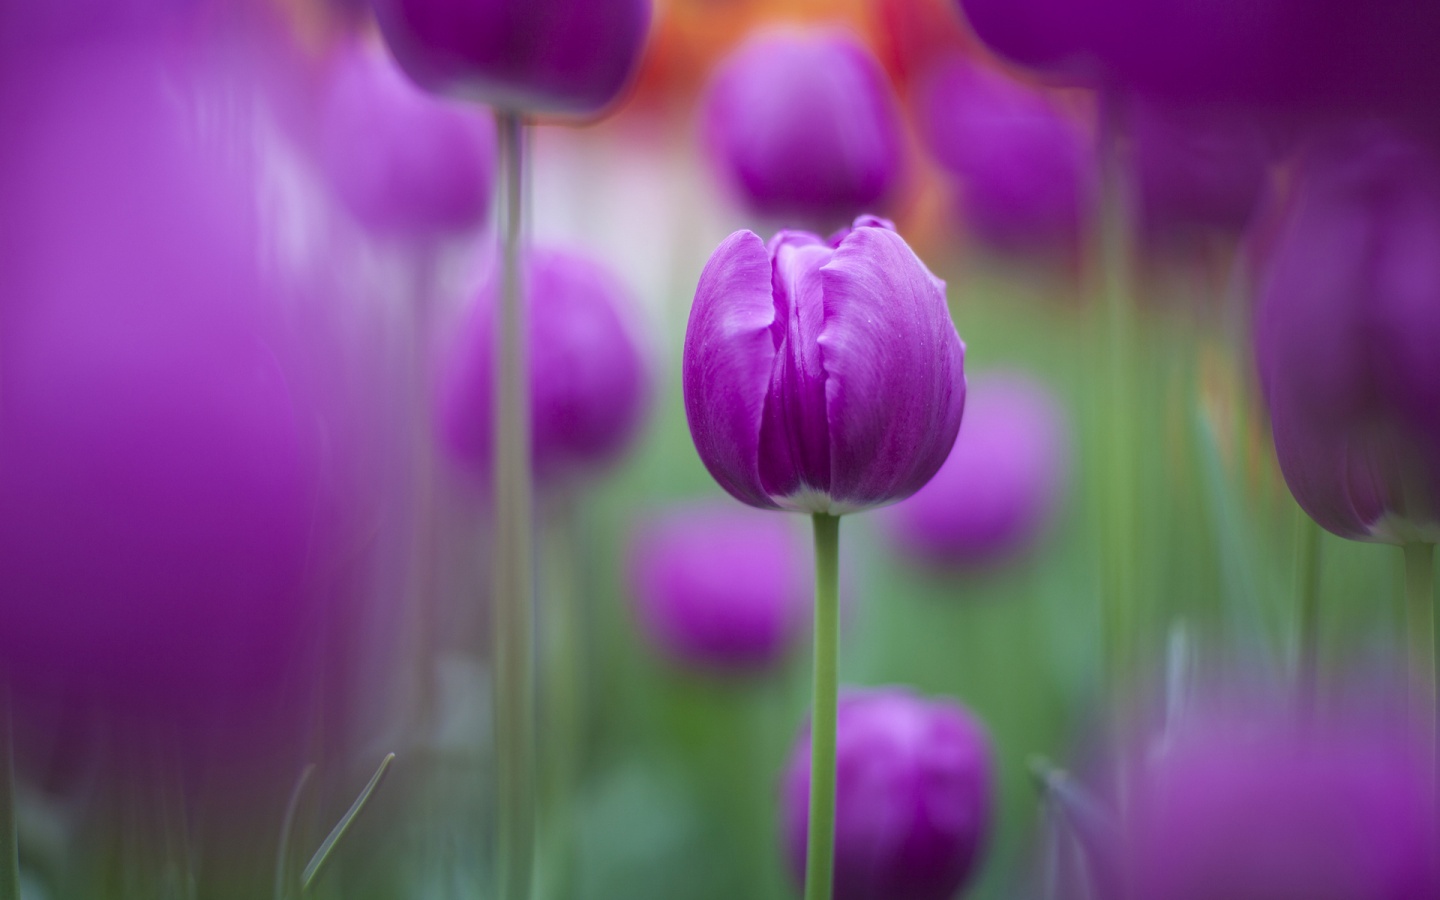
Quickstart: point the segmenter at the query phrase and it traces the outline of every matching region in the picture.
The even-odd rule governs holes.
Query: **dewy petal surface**
[[[831,512],[839,513],[893,502],[909,496],[925,484],[944,462],[959,431],[965,396],[964,348],[946,307],[943,282],[933,276],[897,234],[883,227],[858,227],[840,241],[833,259],[822,268],[825,324],[818,340],[827,377],[826,391],[831,453]]]
[[[834,256],[834,250],[815,235],[803,232],[780,232],[768,247],[772,259],[775,326],[780,341],[761,428],[759,471],[763,487],[771,498],[787,498],[798,494],[815,495],[829,491],[831,469],[825,388],[826,376],[817,339],[824,323],[823,282],[818,271]]]
[[[701,274],[688,323],[683,359],[682,382],[688,423],[698,453],[710,473],[725,490],[741,501],[762,508],[779,508],[762,486],[759,463],[762,421],[779,342],[772,327],[776,321],[770,256],[760,238],[748,230],[733,233],[714,253]]]

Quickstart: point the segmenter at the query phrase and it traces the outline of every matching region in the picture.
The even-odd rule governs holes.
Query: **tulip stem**
[[[20,877],[14,769],[13,734],[8,686],[0,685],[0,791],[4,792],[0,800],[0,900],[20,900]]]
[[[502,288],[497,343],[495,485],[495,534],[493,568],[493,658],[496,694],[494,728],[497,755],[498,827],[498,899],[503,900],[530,900],[535,822],[532,760],[534,756],[533,601],[531,440],[527,314],[522,295],[522,228],[525,157],[524,126],[519,112],[503,111],[496,114],[499,157],[503,189],[500,214]]]
[[[817,512],[813,517],[816,564],[816,595],[814,639],[813,695],[811,733],[811,780],[808,814],[805,891],[805,900],[831,900],[834,856],[838,674],[838,553],[839,517]]]
[[[1296,506],[1297,524],[1295,559],[1295,577],[1298,619],[1297,684],[1301,715],[1306,722],[1314,718],[1318,696],[1319,618],[1319,557],[1320,527],[1302,510]]]
[[[1434,595],[1434,544],[1422,542],[1411,542],[1403,545],[1410,667],[1414,685],[1414,706],[1418,726],[1422,729],[1424,746],[1434,760],[1437,721],[1436,646]]]

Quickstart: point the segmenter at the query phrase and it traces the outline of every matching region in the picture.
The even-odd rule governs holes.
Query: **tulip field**
[[[1335,7],[1280,0],[0,0],[0,900],[1435,900],[1440,897],[1440,676],[1435,553],[1440,522],[1440,7],[1399,0]]]

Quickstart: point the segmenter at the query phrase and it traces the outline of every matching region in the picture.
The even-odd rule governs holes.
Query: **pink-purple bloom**
[[[955,701],[922,698],[902,688],[846,691],[840,698],[838,709],[834,900],[949,900],[977,871],[991,829],[992,761],[988,736],[980,723]],[[795,747],[785,773],[781,799],[783,836],[792,873],[803,873],[806,847],[806,817],[810,787],[810,737],[807,729]]]
[[[738,500],[761,508],[839,514],[887,504],[908,497],[928,481],[946,459],[959,429],[965,399],[964,348],[947,309],[943,282],[934,277],[887,221],[863,217],[828,240],[807,232],[782,230],[767,245],[751,231],[736,231],[719,246],[702,272],[689,318],[683,361],[684,400],[693,441],[710,474]]]
[[[1237,236],[1248,226],[1266,193],[1271,165],[1278,149],[1264,118],[1239,109],[1202,108],[1136,100],[1127,106],[1139,224],[1151,243],[1171,245],[1214,234]]]
[[[648,371],[637,338],[626,318],[634,303],[623,283],[602,263],[574,251],[537,246],[529,252],[525,268],[525,289],[528,298],[533,460],[537,483],[556,485],[591,472],[615,460],[633,440],[642,425],[648,401]],[[439,427],[444,444],[455,462],[487,479],[493,457],[493,423],[494,333],[498,293],[498,271],[480,292],[450,351],[440,378]]]
[[[858,214],[879,208],[895,192],[903,174],[904,148],[900,117],[883,71],[868,50],[849,32],[833,28],[813,31],[779,31],[759,34],[740,46],[717,67],[704,102],[704,134],[712,159],[724,178],[747,206],[766,216],[795,218],[827,229],[848,221]]]
[[[488,213],[496,152],[494,122],[489,113],[433,97],[414,86],[381,50],[349,41],[338,48],[329,62],[319,116],[319,157],[323,173],[345,208],[365,227],[382,235],[423,239],[477,228]]]
[[[1343,898],[1347,900],[1419,900],[1440,895],[1440,873],[1436,864],[1433,772],[1427,772],[1419,745],[1400,728],[1377,721],[1328,721],[1305,728],[1287,713],[1208,718],[1190,724],[1133,780],[1130,824],[1122,855],[1135,900],[1278,900],[1282,898]]]
[[[1005,250],[1075,250],[1088,204],[1094,173],[1093,142],[1080,122],[1039,91],[998,72],[954,55],[936,62],[917,82],[915,102],[920,133],[935,160],[957,181],[962,216],[970,231],[985,244]]]
[[[643,633],[662,654],[674,662],[690,668],[724,674],[740,674],[768,670],[783,660],[806,630],[812,584],[805,540],[792,529],[793,521],[737,507],[692,505],[672,509],[647,519],[631,535],[630,580],[636,618]]]
[[[1299,188],[1267,267],[1256,338],[1258,364],[1282,472],[1298,503],[1326,529],[1347,538],[1401,542],[1440,535],[1440,336],[1440,162],[1430,148],[1375,129],[1362,129],[1313,148],[1301,173]]]
[[[992,372],[971,381],[966,403],[965,423],[945,464],[918,493],[888,509],[879,518],[896,548],[905,555],[938,567],[969,566],[1002,563],[1033,546],[1053,517],[1062,498],[1068,460],[1068,436],[1062,412],[1051,392],[1034,378],[1018,373]]]
[[[592,115],[616,99],[636,69],[647,36],[651,14],[651,0],[372,0],[377,22],[400,66],[422,87],[435,92],[482,102],[501,109],[557,115]]]

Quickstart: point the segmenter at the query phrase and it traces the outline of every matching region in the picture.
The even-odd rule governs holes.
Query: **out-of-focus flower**
[[[614,461],[634,438],[642,423],[648,400],[648,370],[625,316],[632,303],[624,287],[608,269],[596,261],[572,251],[536,247],[528,255],[524,285],[529,299],[531,390],[534,470],[537,483],[555,485]],[[498,271],[481,292],[449,356],[440,384],[439,425],[444,443],[455,461],[487,478],[492,460],[494,332],[498,292]]]
[[[793,521],[735,507],[691,506],[670,510],[643,523],[633,534],[630,555],[630,579],[637,619],[645,634],[669,659],[696,669],[732,674],[762,671],[780,662],[805,630],[812,586],[805,543],[791,527]]]
[[[956,438],[965,401],[964,348],[946,308],[943,282],[934,277],[887,221],[864,216],[828,241],[808,232],[781,231],[766,245],[751,231],[736,231],[716,250],[701,274],[689,320],[683,358],[684,399],[693,441],[710,474],[735,498],[756,507],[839,514],[887,504],[913,494],[940,468]]]
[[[916,97],[920,131],[934,158],[959,181],[963,217],[974,234],[988,245],[1008,250],[1073,249],[1077,243],[1093,176],[1093,145],[1081,124],[1038,91],[995,71],[953,56],[938,63],[920,79]]]
[[[777,31],[760,34],[743,44],[716,69],[705,100],[703,126],[711,157],[723,176],[746,204],[763,215],[797,218],[827,229],[880,206],[895,190],[903,173],[903,144],[899,114],[881,68],[860,41],[843,29],[830,28],[811,31]]]
[[[976,871],[991,826],[992,766],[988,738],[982,726],[955,702],[922,699],[906,690],[894,688],[847,692],[841,696],[838,709],[834,900],[949,900]],[[782,796],[783,834],[793,873],[803,873],[806,844],[806,818],[810,787],[810,738],[807,731],[795,747],[785,775]]]
[[[303,696],[301,648],[316,640],[317,628],[345,628],[324,613],[356,554],[345,523],[359,519],[355,420],[340,354],[323,322],[339,310],[319,264],[300,272],[280,237],[264,151],[276,137],[260,124],[266,98],[243,47],[219,46],[213,60],[165,51],[158,41],[95,45],[0,71],[0,117],[11,124],[0,158],[0,458],[0,641],[11,687],[22,705],[43,691],[83,698],[122,721],[159,720],[167,737],[190,726],[213,739],[236,716],[247,747],[267,736],[281,696]]]
[[[586,116],[595,114],[616,99],[638,64],[650,24],[651,0],[371,0],[375,14],[386,41],[403,69],[426,90],[486,103],[497,108],[544,114]]]
[[[388,236],[423,239],[473,229],[484,220],[488,211],[496,151],[493,118],[487,113],[434,98],[414,87],[384,54],[354,41],[338,47],[327,71],[328,80],[321,109],[319,158],[323,171],[345,208],[370,230]]]
[[[870,4],[870,31],[876,42],[878,57],[904,92],[913,85],[914,80],[928,70],[936,61],[958,53],[972,52],[976,43],[960,17],[953,0],[873,0]]]
[[[1299,504],[1326,529],[1347,538],[1399,542],[1440,537],[1440,343],[1440,163],[1428,148],[1368,128],[1313,149],[1300,178],[1298,195],[1279,236],[1263,283],[1256,352],[1281,469]]]
[[[977,36],[998,53],[1022,65],[1065,79],[1189,103],[1233,103],[1293,113],[1360,112],[1422,112],[1437,100],[1437,62],[1432,49],[1440,35],[1440,8],[1407,0],[1383,0],[1320,12],[1307,0],[1226,0],[1158,3],[1141,0],[957,0]]]
[[[7,0],[0,7],[0,48],[27,48],[37,43],[66,42],[146,33],[164,28],[203,6],[208,0]]]
[[[880,519],[898,549],[909,556],[937,566],[967,566],[1005,561],[1032,546],[1053,516],[1063,493],[1067,462],[1067,436],[1062,412],[1048,389],[1027,375],[995,372],[972,381],[967,399],[965,424],[944,466],[912,497],[886,510]]]
[[[1440,894],[1434,847],[1433,773],[1426,773],[1418,746],[1396,727],[1374,722],[1328,721],[1305,729],[1285,713],[1262,716],[1251,714],[1191,722],[1133,781],[1129,835],[1123,846],[1124,863],[1136,900],[1278,900],[1282,898],[1345,898],[1349,900],[1415,900]]]
[[[1275,146],[1260,117],[1238,110],[1200,108],[1150,102],[1134,102],[1127,106],[1140,225],[1147,238],[1158,244],[1181,242],[1198,234],[1219,233],[1238,236],[1247,226],[1264,196]]]

